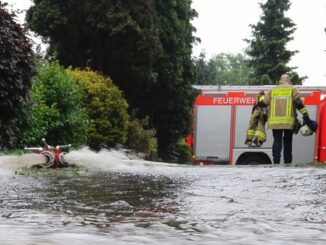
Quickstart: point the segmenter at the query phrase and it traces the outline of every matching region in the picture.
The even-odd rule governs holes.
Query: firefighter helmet
[[[304,136],[309,136],[313,134],[313,131],[309,128],[307,124],[303,125],[300,129],[300,134]]]

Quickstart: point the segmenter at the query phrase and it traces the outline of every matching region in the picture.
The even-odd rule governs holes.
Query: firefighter
[[[303,116],[303,122],[309,125],[311,122],[306,108],[301,97],[301,95],[298,89],[294,87],[288,75],[284,73],[281,77],[278,83],[279,83],[277,87],[271,89],[265,96],[264,100],[258,103],[258,105],[264,107],[268,106],[268,128],[272,129],[274,139],[272,148],[273,160],[274,164],[279,164],[283,145],[284,149],[283,153],[284,163],[292,163],[292,145],[294,129],[296,118],[296,108]]]
[[[264,91],[260,91],[259,95],[257,96],[256,101],[253,107],[249,124],[247,131],[245,143],[246,144],[250,146],[254,145],[260,147],[266,140],[266,134],[265,129],[266,119],[267,115],[266,108],[257,106],[259,102],[259,101],[263,101],[265,95]]]

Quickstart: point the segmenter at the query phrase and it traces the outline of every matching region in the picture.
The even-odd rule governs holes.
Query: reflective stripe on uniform
[[[254,136],[255,132],[254,130],[250,129],[248,130],[247,131],[247,135],[250,136]]]
[[[291,117],[291,112],[293,104],[292,101],[292,96],[291,98],[287,98],[286,107],[286,115],[287,117]]]
[[[257,136],[263,139],[266,139],[266,133],[265,133],[261,131],[256,131],[255,134],[255,136]]]
[[[308,109],[307,111],[306,107],[304,107],[298,111],[302,114],[307,114],[308,113]]]
[[[284,98],[292,97],[292,89],[291,87],[289,88],[273,88],[271,92],[271,96],[275,98],[280,97],[286,97]]]
[[[284,117],[280,117],[270,118],[268,119],[268,123],[269,125],[276,124],[294,124],[295,120],[295,118],[294,117],[290,117],[290,118],[285,116]]]

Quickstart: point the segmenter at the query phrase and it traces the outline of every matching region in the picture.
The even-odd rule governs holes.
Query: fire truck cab
[[[192,134],[188,136],[186,140],[193,150],[194,160],[194,164],[206,165],[207,164],[228,164],[235,165],[246,164],[272,164],[272,146],[273,140],[272,131],[266,128],[267,138],[266,142],[260,147],[250,147],[244,143],[253,105],[256,97],[261,90],[268,91],[275,86],[193,86],[200,91],[196,99],[194,107],[194,117]],[[314,161],[326,161],[326,126],[324,126],[326,119],[326,87],[310,87],[298,86],[307,108],[311,119],[318,122],[319,127],[315,134],[308,137],[304,137],[299,133],[293,136],[293,163],[310,163]],[[300,113],[298,113],[298,118],[302,123],[302,118]]]

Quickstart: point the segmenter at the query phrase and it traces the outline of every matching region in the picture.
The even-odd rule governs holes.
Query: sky
[[[225,53],[233,53],[231,54],[243,53],[248,44],[243,39],[251,39],[251,31],[250,24],[257,24],[260,18],[262,12],[259,5],[260,2],[264,2],[267,0],[192,0],[192,7],[198,12],[199,16],[192,22],[197,30],[195,36],[201,38],[201,42],[193,47],[193,56],[198,56],[200,52],[204,50],[207,58],[211,58],[214,54]],[[289,43],[287,47],[290,50],[297,50],[300,52],[293,56],[289,65],[295,67],[300,76],[309,76],[303,84],[306,86],[326,86],[326,34],[324,30],[326,27],[326,0],[291,0],[292,5],[289,11],[284,14],[296,24],[297,29],[293,35],[294,40]],[[13,5],[14,9],[27,9],[31,4],[31,0],[1,0]]]
[[[199,16],[192,23],[198,31],[194,34],[201,39],[201,43],[197,45],[193,48],[193,55],[198,56],[201,51],[205,50],[207,59],[216,54],[224,52],[229,53],[244,53],[244,49],[249,45],[242,39],[251,39],[251,31],[250,24],[257,24],[262,13],[259,3],[266,1],[264,0],[193,0],[192,7],[197,11]],[[291,0],[291,9],[284,14],[288,17],[296,24],[296,30],[293,36],[294,40],[288,43],[287,49],[292,50],[300,51],[292,57],[288,66],[297,67],[296,70],[300,76],[309,76],[302,85],[309,86],[326,86],[326,34],[324,30],[326,27],[326,0]]]

